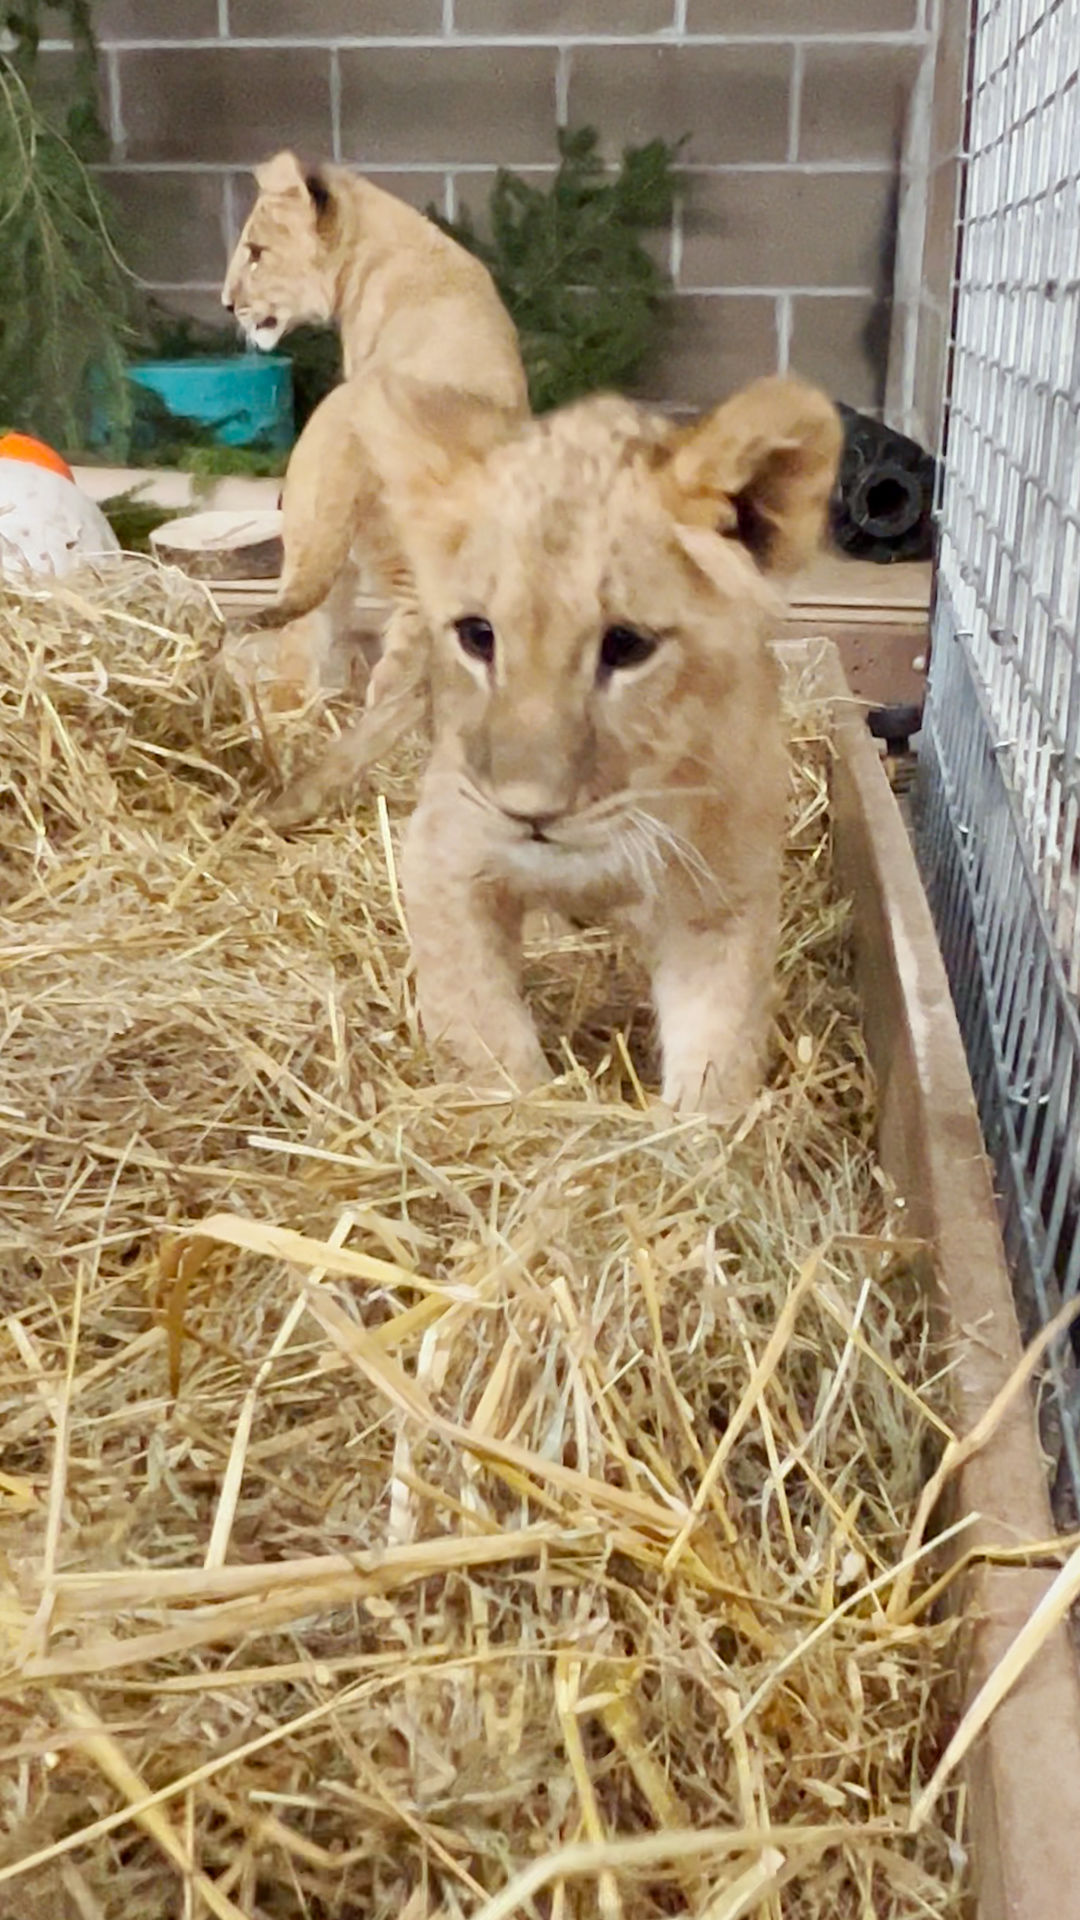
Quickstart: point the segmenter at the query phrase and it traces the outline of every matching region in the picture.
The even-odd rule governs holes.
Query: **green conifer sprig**
[[[108,144],[98,107],[98,50],[92,22],[91,0],[16,0],[16,4],[5,4],[0,0],[0,49],[28,86],[32,83],[41,38],[54,30],[58,36],[70,41],[73,52],[73,70],[62,131],[81,158],[91,160],[106,157]]]
[[[117,249],[111,212],[89,173],[84,154],[95,149],[96,98],[75,77],[64,130],[38,104],[31,84],[40,24],[37,0],[4,14],[4,37],[0,42],[0,251],[5,265],[0,281],[0,423],[34,432],[66,449],[85,445],[90,414],[95,405],[121,435],[130,405],[125,374],[125,349],[140,302],[137,284]],[[63,0],[70,31],[89,36],[89,15],[83,0]],[[92,38],[83,39],[80,56],[92,57]]]
[[[670,313],[668,276],[644,243],[643,236],[668,224],[685,183],[675,171],[679,147],[658,139],[625,151],[616,173],[605,166],[596,129],[584,128],[559,134],[560,165],[553,180],[539,185],[501,168],[490,196],[486,231],[479,230],[467,208],[456,221],[446,221],[431,207],[428,215],[486,264],[519,331],[533,410],[540,413],[598,389],[631,387],[662,348]]]

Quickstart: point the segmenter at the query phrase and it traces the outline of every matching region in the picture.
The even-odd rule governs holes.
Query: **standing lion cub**
[[[801,566],[820,541],[842,437],[837,411],[817,390],[775,377],[753,384],[689,430],[609,396],[585,400],[493,444],[487,418],[450,420],[437,396],[400,392],[399,429],[387,444],[390,488],[430,641],[431,757],[402,851],[402,876],[422,1020],[431,1042],[447,1047],[472,1081],[535,1088],[551,1076],[520,986],[522,917],[535,906],[627,928],[649,967],[663,1055],[663,1100],[726,1119],[746,1105],[763,1073],[778,921],[779,873],[788,779],[775,663],[766,642],[782,606],[772,580]]]
[[[341,334],[345,378],[313,412],[290,458],[282,499],[283,572],[277,599],[250,622],[254,628],[291,628],[279,664],[283,677],[318,685],[320,664],[337,636],[347,630],[363,567],[398,608],[401,646],[408,647],[415,608],[409,565],[388,515],[369,413],[381,404],[380,376],[394,371],[485,404],[514,424],[528,415],[528,397],[515,328],[484,265],[413,208],[344,168],[328,166],[306,173],[294,154],[285,150],[256,170],[258,195],[228,268],[221,298],[252,346],[270,352],[290,328],[307,321],[334,322]]]

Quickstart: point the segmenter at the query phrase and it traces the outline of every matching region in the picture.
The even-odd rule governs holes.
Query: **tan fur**
[[[323,615],[289,638],[282,655],[295,675],[299,656],[328,651],[349,625],[350,609],[363,572],[378,592],[412,607],[411,572],[385,508],[383,479],[369,429],[371,407],[381,405],[380,377],[393,370],[488,405],[514,426],[528,413],[527,391],[515,330],[485,267],[418,212],[345,168],[323,167],[307,177],[294,154],[284,151],[255,171],[259,192],[228,269],[222,295],[251,344],[270,351],[290,327],[310,321],[336,324],[343,340],[344,380],[313,412],[290,458],[282,499],[284,562],[278,597],[251,624],[276,629],[319,611]]]
[[[435,744],[402,852],[402,874],[422,1018],[431,1041],[447,1047],[472,1080],[536,1088],[550,1073],[519,985],[523,915],[536,907],[628,928],[650,969],[663,1053],[663,1099],[727,1118],[750,1099],[762,1074],[778,917],[778,882],[787,782],[775,665],[766,641],[782,603],[769,577],[802,564],[820,537],[842,442],[837,412],[823,396],[795,381],[759,381],[688,431],[606,396],[527,425],[507,444],[446,449],[442,422],[416,395],[403,412],[389,479],[430,642],[428,678]],[[599,650],[606,630],[629,627],[659,641],[643,664],[603,671]],[[496,639],[493,665],[467,657],[455,626],[464,616],[487,620]]]
[[[519,426],[502,409],[446,388],[431,388],[397,373],[371,384],[366,397],[365,433],[375,461],[387,481],[386,512],[403,520],[403,551],[412,552],[407,530],[417,488],[429,494],[450,486],[464,458],[476,461],[510,439]],[[371,665],[363,715],[290,784],[266,812],[270,823],[284,830],[313,819],[333,795],[343,793],[409,729],[430,721],[430,640],[412,577],[410,560],[407,583],[399,584],[397,600],[382,636],[381,657]]]

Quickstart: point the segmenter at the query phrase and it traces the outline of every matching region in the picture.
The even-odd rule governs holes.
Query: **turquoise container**
[[[295,437],[291,361],[287,356],[246,353],[230,356],[151,361],[130,366],[129,379],[155,392],[172,413],[197,420],[210,430],[220,444],[247,447],[258,440],[274,448],[289,449]]]

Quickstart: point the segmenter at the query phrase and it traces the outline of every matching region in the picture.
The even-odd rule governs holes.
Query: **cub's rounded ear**
[[[678,435],[662,477],[664,498],[676,521],[738,539],[765,572],[792,573],[809,560],[822,539],[843,445],[843,431],[838,411],[822,392],[796,379],[769,377],[755,382]]]
[[[304,171],[296,155],[290,150],[284,150],[255,169],[254,176],[260,192],[275,195],[298,195],[308,198],[309,192]]]
[[[305,188],[313,207],[318,221],[324,225],[332,222],[335,211],[334,197],[330,184],[322,172],[316,168],[307,172],[304,181]]]

